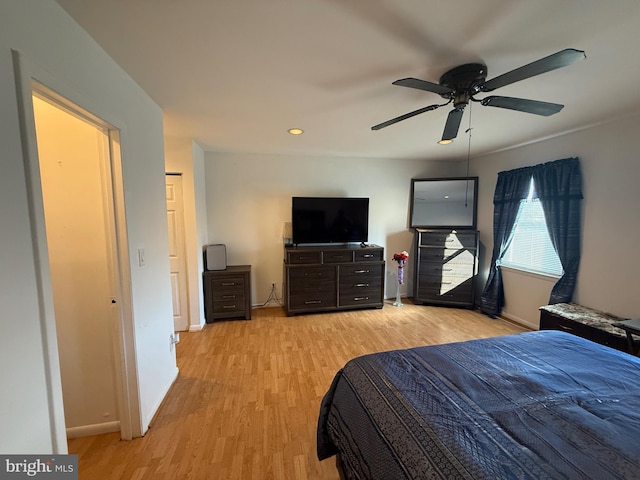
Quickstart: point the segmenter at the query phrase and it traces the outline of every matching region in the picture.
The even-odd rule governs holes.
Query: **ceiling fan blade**
[[[463,115],[464,109],[462,108],[451,110],[448,116],[441,141],[447,140],[451,140],[456,138]]]
[[[568,66],[576,62],[586,58],[585,52],[577,49],[566,49],[511,71],[487,81],[481,87],[481,91],[488,92],[507,85],[544,73],[560,68]]]
[[[405,78],[393,82],[393,85],[396,85],[408,87],[436,93],[440,95],[447,95],[453,93],[453,91],[451,88],[430,82],[414,78]]]
[[[394,118],[385,122],[376,125],[370,128],[373,130],[379,130],[386,127],[401,121],[412,117],[428,111],[434,110],[441,106],[441,105],[434,104],[411,112]]]
[[[481,104],[485,106],[490,106],[514,110],[545,116],[549,116],[559,112],[565,105],[559,104],[519,98],[496,96],[490,96],[481,100]]]

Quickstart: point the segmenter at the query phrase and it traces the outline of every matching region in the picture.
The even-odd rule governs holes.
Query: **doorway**
[[[116,284],[113,246],[114,230],[108,207],[110,194],[108,172],[108,131],[70,112],[42,96],[34,94],[33,101],[50,273],[58,345],[67,438],[121,431],[116,382],[114,329],[119,313]]]

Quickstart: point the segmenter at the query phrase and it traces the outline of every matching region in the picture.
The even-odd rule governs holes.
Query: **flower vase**
[[[401,294],[400,290],[404,280],[404,267],[405,261],[399,259],[398,264],[398,279],[397,288],[396,299],[393,305],[399,307],[403,306],[401,299]]]
[[[399,283],[398,282],[397,289],[396,299],[393,304],[393,305],[399,307],[403,306],[403,304],[401,300],[400,288],[401,284]]]

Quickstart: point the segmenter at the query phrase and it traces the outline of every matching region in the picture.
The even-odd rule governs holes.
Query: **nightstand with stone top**
[[[614,326],[619,328],[625,331],[627,339],[628,352],[634,355],[638,355],[638,348],[634,342],[633,335],[640,336],[640,318],[636,318],[628,320],[613,323]]]

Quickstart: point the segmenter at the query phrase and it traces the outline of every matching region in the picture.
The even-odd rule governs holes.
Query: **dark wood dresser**
[[[627,336],[624,330],[614,325],[627,319],[574,303],[559,303],[540,307],[540,330],[561,330],[613,348],[622,351],[633,353],[640,345],[640,341],[632,342],[630,346],[627,341]]]
[[[227,266],[225,270],[205,271],[203,275],[206,323],[212,323],[215,319],[238,318],[251,319],[251,265],[240,265],[238,266]]]
[[[475,285],[477,270],[478,232],[473,230],[427,229],[417,228],[416,233],[416,261],[414,291],[414,303],[419,303],[473,308],[475,304]]]
[[[284,272],[285,285],[284,290],[286,315],[309,312],[339,310],[358,308],[382,308],[385,270],[384,249],[376,245],[363,246],[342,246],[304,247],[285,247]]]

